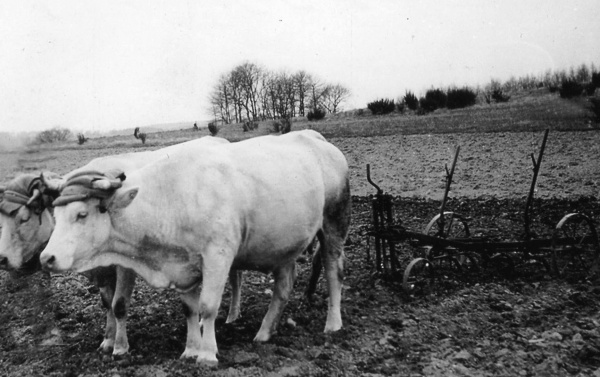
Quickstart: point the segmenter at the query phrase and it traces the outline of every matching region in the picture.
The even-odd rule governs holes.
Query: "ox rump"
[[[279,136],[266,136],[204,149],[198,152],[183,151],[129,173],[123,183],[102,179],[91,182],[95,190],[105,190],[110,194],[62,203],[55,208],[56,228],[41,257],[42,266],[54,271],[82,271],[96,267],[115,264],[132,269],[155,288],[175,288],[181,292],[188,326],[187,343],[182,357],[195,357],[198,362],[210,365],[217,365],[217,348],[214,325],[228,273],[231,268],[272,272],[275,280],[272,300],[254,341],[267,341],[275,331],[295,278],[295,259],[317,235],[321,246],[320,252],[328,285],[329,301],[325,332],[336,331],[342,327],[340,306],[343,271],[343,245],[348,232],[350,216],[350,198],[347,163],[343,154],[316,132],[307,130]],[[203,325],[201,334],[198,318],[200,313]]]

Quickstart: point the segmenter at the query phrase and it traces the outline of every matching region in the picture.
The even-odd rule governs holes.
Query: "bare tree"
[[[231,99],[229,87],[229,74],[225,74],[220,76],[218,81],[209,97],[209,102],[215,118],[221,119],[226,125],[232,122],[231,112],[231,107],[230,105]]]
[[[276,74],[272,74],[266,82],[266,86],[268,105],[272,114],[273,118],[286,118],[293,117],[295,113],[295,99],[294,86],[292,78],[287,72],[281,72]]]
[[[263,69],[255,64],[247,62],[235,68],[233,73],[238,81],[236,82],[239,84],[240,104],[244,109],[248,120],[255,120],[259,118],[259,86],[261,82],[260,79],[263,73]]]
[[[323,94],[323,104],[327,111],[334,114],[342,110],[340,106],[342,103],[350,97],[350,90],[340,84],[336,84],[334,85],[328,85],[325,90]]]
[[[310,82],[314,79],[307,73],[302,70],[294,74],[293,77],[294,82],[297,93],[298,107],[298,116],[306,116],[305,108],[306,108],[305,104],[308,94]]]
[[[326,85],[318,79],[312,77],[308,84],[308,92],[309,108],[312,110],[323,108],[323,101],[325,93],[327,89]]]
[[[260,77],[259,96],[259,100],[261,117],[263,120],[268,119],[274,119],[274,114],[273,109],[271,105],[271,95],[270,97],[272,81],[274,80],[272,72],[264,71]]]
[[[349,95],[349,91],[340,85],[327,85],[303,70],[292,74],[285,71],[274,73],[254,63],[246,62],[237,66],[229,72],[220,76],[209,97],[210,108],[215,119],[219,119],[226,123],[263,120],[269,119],[290,118],[300,115],[304,116],[308,110],[328,108],[331,113],[339,111],[340,105]]]

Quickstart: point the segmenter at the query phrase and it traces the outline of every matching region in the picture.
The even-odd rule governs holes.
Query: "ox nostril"
[[[45,263],[44,261],[44,266],[47,267],[52,267],[55,261],[55,255],[54,257],[53,255],[46,259]]]
[[[0,268],[3,268],[8,266],[8,258],[3,256],[4,257],[0,257]]]

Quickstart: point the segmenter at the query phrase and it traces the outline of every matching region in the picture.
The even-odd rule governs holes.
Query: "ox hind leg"
[[[295,261],[283,266],[274,271],[274,276],[275,284],[272,299],[267,312],[262,322],[261,328],[254,339],[257,342],[263,342],[268,341],[275,332],[280,319],[293,287],[296,276]]]
[[[104,338],[98,349],[100,351],[107,353],[111,353],[113,350],[117,328],[116,319],[112,310],[112,303],[116,287],[116,270],[113,268],[100,268],[92,272],[91,280],[99,287],[102,306],[106,311],[106,324]]]
[[[232,288],[231,295],[231,301],[227,318],[225,323],[232,323],[240,317],[241,285],[242,287],[243,276],[243,272],[240,270],[235,270],[231,269],[229,275],[229,281]]]
[[[328,311],[324,332],[330,332],[336,331],[342,328],[341,307],[342,285],[344,277],[343,267],[344,255],[343,247],[349,230],[350,214],[350,197],[347,185],[341,196],[336,200],[331,202],[326,206],[323,227],[317,234],[321,245],[320,256],[325,270],[325,274],[328,285],[329,296]]]
[[[312,261],[311,266],[311,273],[307,287],[304,293],[304,301],[311,302],[313,294],[315,293],[320,275],[323,268],[323,265],[321,257],[321,247],[319,242],[318,246],[316,250],[314,250],[317,238],[316,236],[309,246],[309,250],[313,251]]]
[[[126,327],[127,313],[130,304],[132,293],[135,285],[136,273],[132,270],[121,267],[116,267],[116,272],[117,276],[115,292],[112,303],[112,309],[116,322],[116,331],[113,352],[113,356],[126,354],[129,350],[129,346]]]

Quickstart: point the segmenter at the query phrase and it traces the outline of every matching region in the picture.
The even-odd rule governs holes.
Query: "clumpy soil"
[[[351,169],[353,194],[362,196],[376,193],[366,180],[366,163],[371,165],[373,179],[386,192],[405,197],[422,197],[441,200],[444,188],[445,164],[450,168],[456,147],[460,147],[451,196],[472,198],[483,197],[508,198],[526,196],[529,190],[532,174],[532,153],[537,160],[543,137],[543,132],[501,132],[493,133],[438,134],[424,135],[396,135],[371,137],[331,139],[346,155]],[[571,198],[581,196],[600,196],[600,131],[558,132],[550,131],[536,187],[536,198]]]
[[[308,279],[310,264],[308,257],[299,260],[298,280],[274,338],[260,345],[252,341],[267,310],[272,288],[271,276],[246,272],[242,296],[242,317],[233,324],[225,324],[230,292],[226,291],[217,321],[218,369],[209,369],[178,358],[185,348],[185,321],[177,293],[155,291],[138,279],[128,317],[129,355],[117,358],[97,352],[103,337],[105,319],[97,289],[83,276],[71,274],[49,276],[39,273],[25,277],[0,271],[0,376],[329,376],[336,375],[363,376],[409,375],[416,376],[600,376],[600,287],[588,272],[569,272],[559,278],[542,266],[519,269],[506,276],[490,265],[467,277],[452,275],[436,280],[428,294],[406,294],[401,287],[402,270],[393,275],[378,272],[373,262],[373,240],[366,236],[371,226],[370,194],[376,191],[365,182],[364,165],[371,162],[375,179],[385,191],[392,193],[397,217],[408,230],[420,231],[438,211],[444,183],[444,164],[451,162],[454,145],[462,145],[455,185],[447,208],[468,217],[472,235],[488,237],[492,241],[516,241],[523,239],[523,210],[531,176],[531,153],[536,153],[542,136],[538,134],[427,135],[332,140],[347,154],[352,171],[353,219],[346,250],[344,293],[342,305],[344,328],[335,334],[323,334],[327,307],[327,291],[322,277],[313,302],[303,302],[302,295]],[[557,223],[567,213],[582,212],[597,220],[600,216],[600,204],[597,200],[599,133],[551,133],[532,210],[532,230],[537,238],[550,238]],[[403,269],[411,258],[423,254],[421,245],[407,242],[398,245]],[[47,168],[63,173],[61,166],[69,156],[49,160]]]
[[[346,248],[347,255],[343,305],[344,329],[334,334],[323,334],[327,305],[325,284],[322,280],[312,303],[302,302],[302,292],[307,282],[309,262],[299,261],[300,270],[294,293],[283,316],[277,335],[265,344],[252,343],[270,299],[271,287],[270,277],[247,272],[243,288],[242,318],[232,324],[224,324],[230,291],[225,294],[217,325],[220,364],[217,370],[209,370],[192,362],[177,360],[185,341],[185,322],[177,295],[172,292],[158,292],[138,281],[129,316],[130,354],[119,359],[95,351],[103,337],[104,318],[96,289],[84,277],[76,275],[12,277],[3,274],[0,316],[0,374],[20,376],[76,375],[91,376],[159,376],[216,375],[220,376],[277,375],[301,376],[310,375],[422,375],[433,376],[592,375],[600,366],[600,289],[583,274],[573,273],[559,279],[541,268],[536,274],[517,270],[509,277],[502,276],[491,267],[474,276],[437,281],[428,295],[408,295],[403,292],[396,276],[378,273],[374,265],[367,262],[368,237],[371,213],[369,198],[354,197],[354,221]],[[515,240],[522,231],[522,200],[502,199],[461,199],[449,201],[449,207],[470,217],[471,232],[478,233],[489,231],[495,239]],[[549,237],[554,226],[566,212],[581,211],[598,218],[600,206],[596,200],[583,198],[578,200],[536,200],[534,204],[533,229],[541,237]],[[409,229],[421,229],[437,211],[438,202],[419,199],[396,199],[397,214]],[[418,255],[421,249],[405,243],[399,250],[408,255]]]

